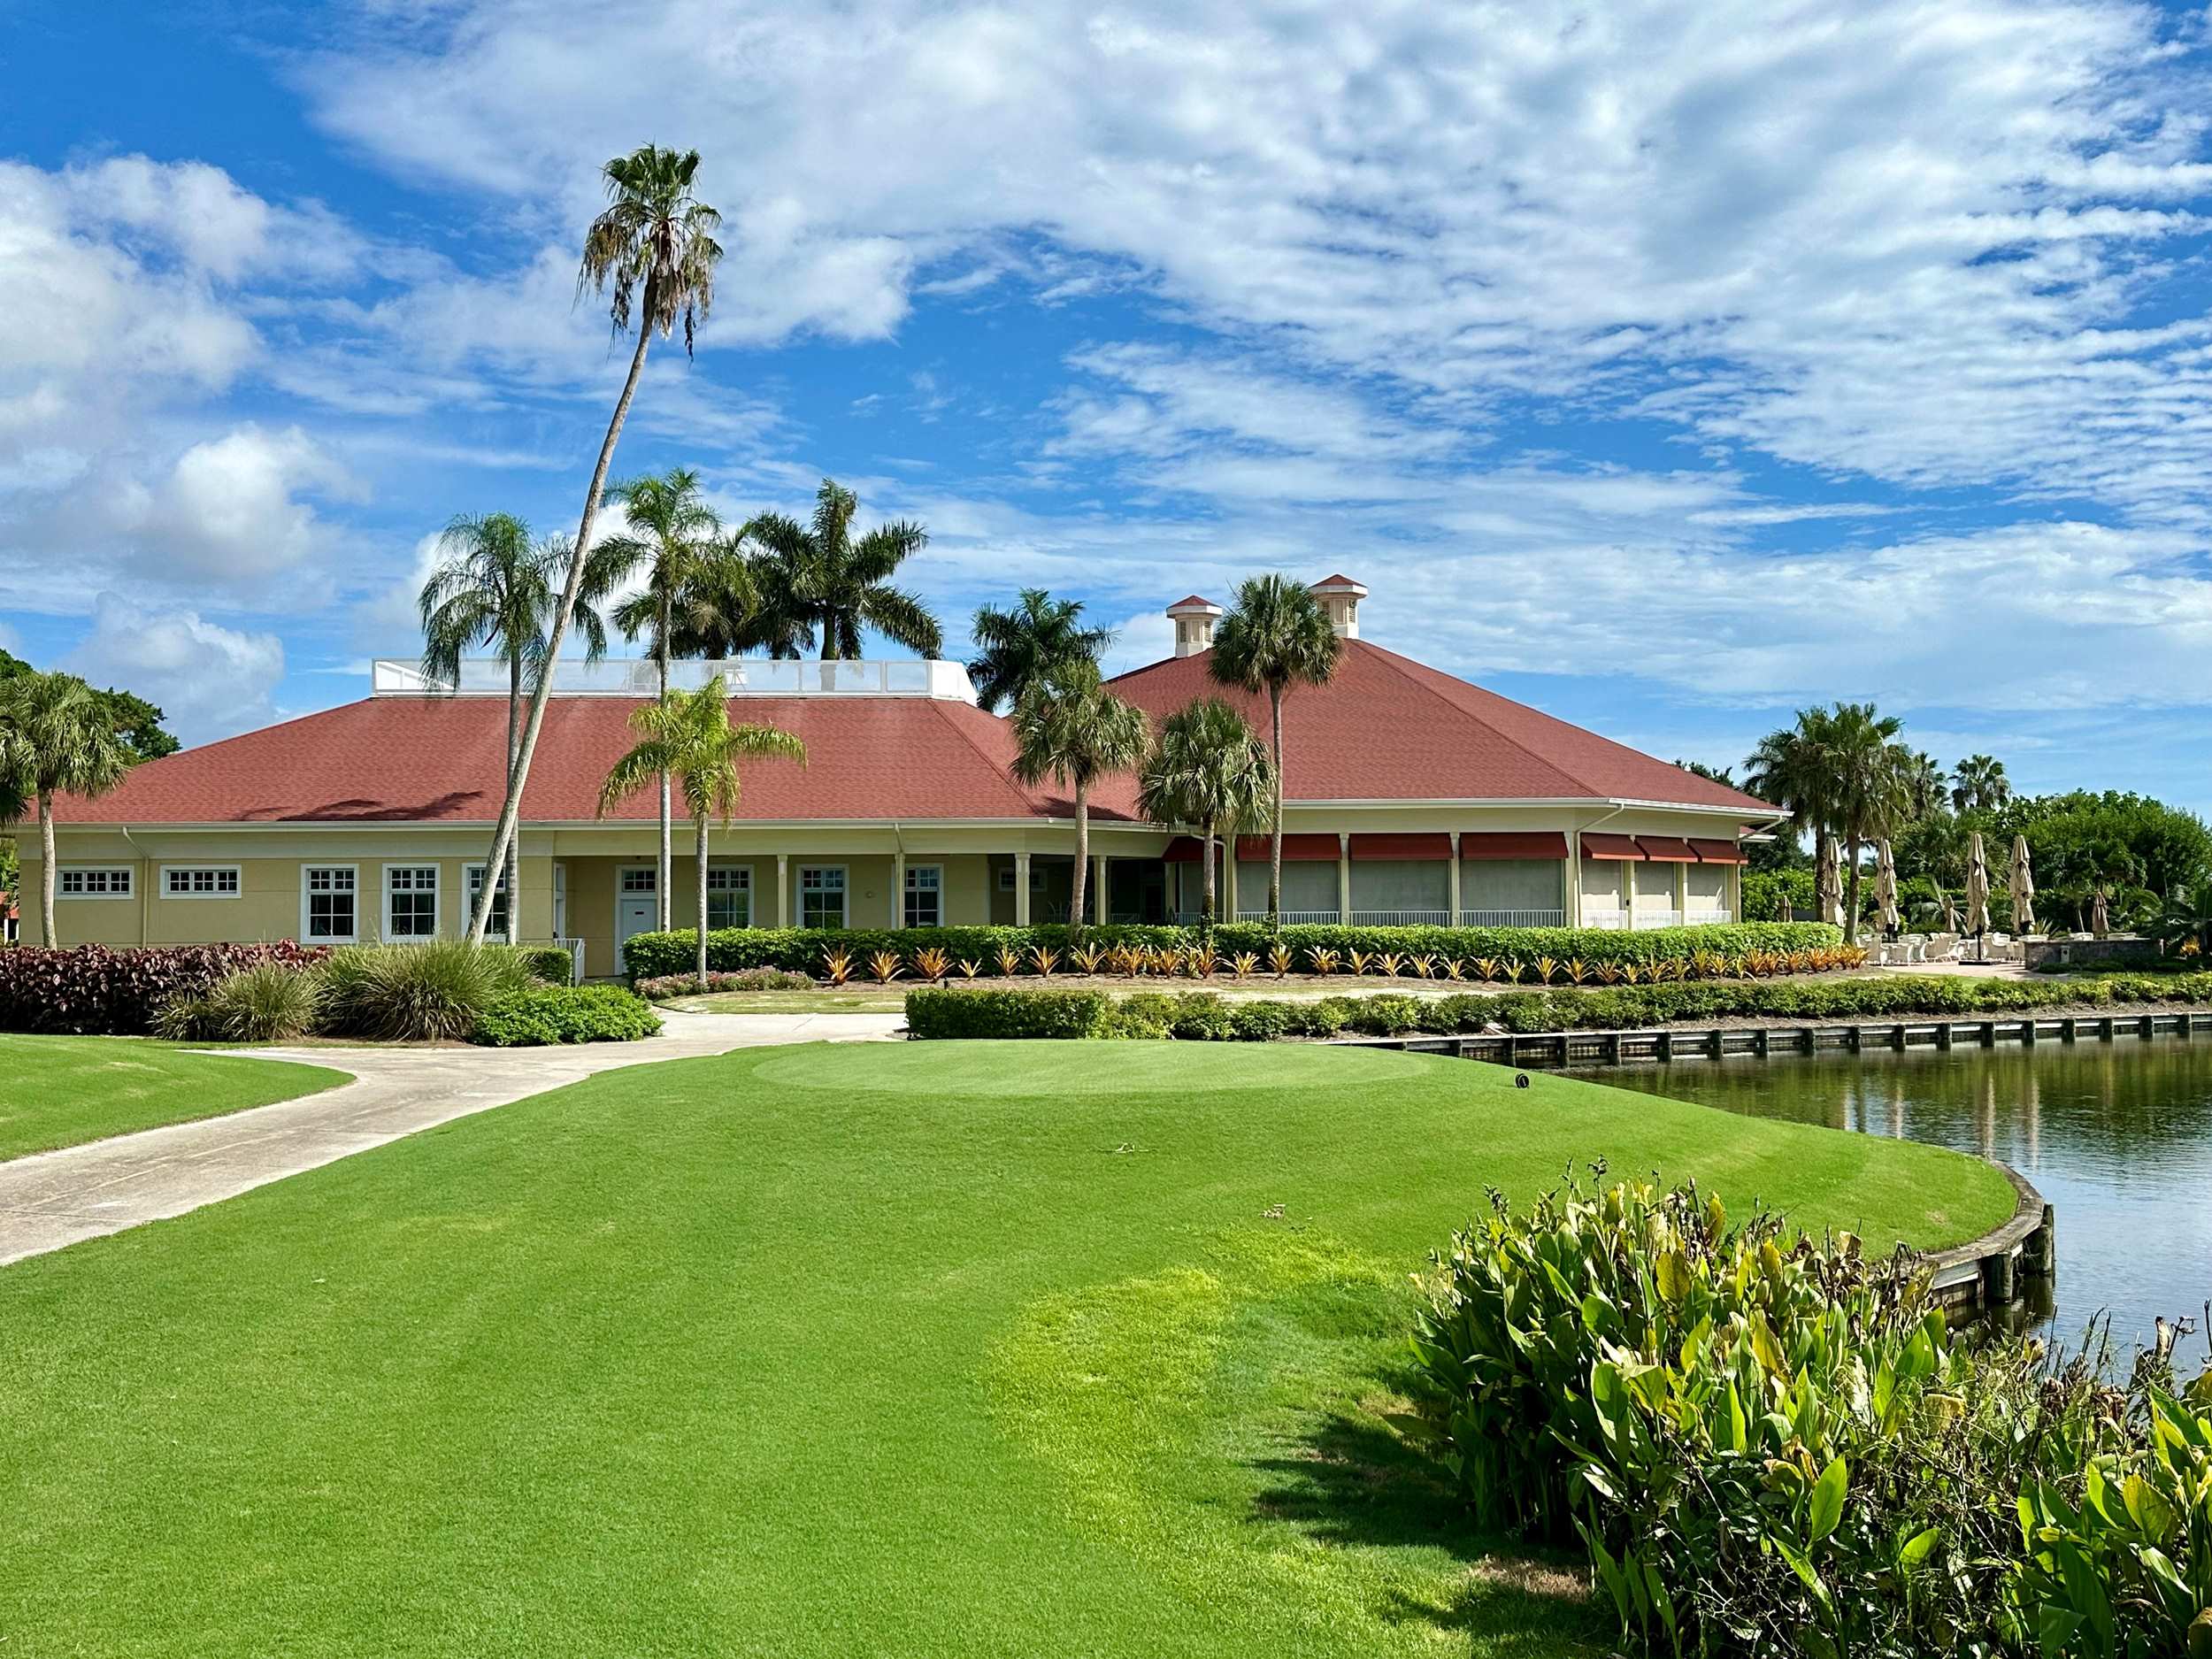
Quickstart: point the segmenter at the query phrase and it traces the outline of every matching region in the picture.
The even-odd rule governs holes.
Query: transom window
[[[495,886],[493,902],[486,931],[487,936],[496,935],[504,937],[508,932],[508,918],[510,898],[506,870],[503,869]],[[467,883],[469,912],[472,919],[482,892],[485,866],[480,864],[467,866]]]
[[[396,940],[434,938],[438,933],[439,874],[438,865],[394,865],[386,870],[387,895],[386,937]]]
[[[751,870],[749,866],[710,866],[707,874],[707,924],[710,930],[750,927]]]
[[[129,897],[133,890],[133,869],[128,866],[113,867],[64,867],[57,870],[58,895],[66,897]]]
[[[909,927],[936,927],[942,925],[942,866],[934,864],[909,864],[905,873],[903,902],[904,925]]]
[[[163,895],[170,898],[210,897],[237,897],[241,890],[240,870],[235,866],[165,866],[163,872]]]
[[[848,925],[847,872],[843,866],[801,866],[798,873],[800,899],[800,926],[809,929],[844,929]]]
[[[303,940],[312,942],[351,942],[358,937],[357,875],[354,866],[307,866],[303,869]]]
[[[628,893],[652,893],[656,891],[657,870],[652,867],[625,867],[620,873],[620,890]]]

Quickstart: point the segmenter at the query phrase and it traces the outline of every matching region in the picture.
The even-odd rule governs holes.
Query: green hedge
[[[1821,923],[1746,923],[1636,932],[1556,928],[1361,927],[1314,925],[1286,926],[1281,934],[1302,971],[1306,953],[1316,949],[1472,959],[1511,959],[1525,964],[1543,956],[1594,964],[1685,959],[1702,952],[1723,956],[1832,948],[1840,942],[1840,930]],[[1002,947],[1025,954],[1033,943],[1065,953],[1070,930],[1057,925],[1034,927],[972,926],[888,930],[725,929],[710,931],[707,940],[709,972],[734,972],[766,967],[821,974],[825,952],[841,949],[860,974],[872,953],[888,949],[910,963],[916,951],[941,948],[954,962],[974,959],[995,974],[995,956]],[[626,943],[626,959],[633,980],[694,972],[697,942],[692,929],[634,934]],[[1086,928],[1083,940],[1102,947],[1130,941],[1156,948],[1184,948],[1198,942],[1197,929],[1173,926],[1113,926]],[[1263,957],[1274,941],[1263,924],[1242,922],[1216,927],[1212,941],[1225,959],[1246,950]]]
[[[508,1047],[634,1041],[654,1035],[663,1028],[660,1018],[647,1002],[618,987],[603,985],[579,987],[538,985],[496,998],[478,1018],[471,1040],[483,1045]]]
[[[1915,1016],[1993,1014],[2056,1008],[2212,1004],[2212,972],[2186,976],[2114,977],[2072,984],[1920,976],[1809,982],[1755,981],[1422,996],[1390,992],[1295,1002],[1266,998],[1228,1000],[1210,992],[1139,992],[1117,1000],[1102,993],[1038,989],[911,990],[907,997],[908,1025],[916,1037],[1015,1038],[1026,1036],[1247,1041],[1284,1036],[1325,1037],[1346,1032],[1374,1036],[1474,1033],[1494,1025],[1513,1033],[1640,1028],[1670,1023],[1745,1018],[1844,1020]],[[1026,1004],[1097,998],[1101,1009],[1071,1029],[1062,1015],[1032,1013]],[[956,1022],[936,1011],[945,998],[964,1005]]]
[[[1022,1039],[1083,1039],[1106,1036],[1113,999],[1102,992],[1076,990],[924,989],[910,990],[906,998],[906,1016],[910,1034],[918,1039],[1018,1038]]]

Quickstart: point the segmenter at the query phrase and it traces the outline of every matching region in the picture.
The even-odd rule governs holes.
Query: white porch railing
[[[571,985],[581,985],[585,972],[585,941],[580,938],[554,938],[550,943],[556,947],[565,949],[570,955],[572,964]]]
[[[1557,927],[1563,925],[1564,911],[1555,910],[1462,910],[1460,917],[1460,926],[1471,927]]]
[[[1685,913],[1684,925],[1693,926],[1728,925],[1733,921],[1732,912],[1725,909],[1694,910]]]
[[[1581,911],[1581,926],[1586,928],[1621,931],[1643,931],[1686,926],[1700,926],[1729,923],[1733,913],[1726,910],[1685,911],[1640,908],[1632,914],[1618,907],[1593,906],[1586,903]]]
[[[1354,925],[1374,926],[1448,926],[1451,921],[1450,911],[1444,910],[1356,910],[1351,913]]]
[[[1280,915],[1284,925],[1335,925],[1340,918],[1338,910],[1285,910]],[[1240,909],[1237,918],[1241,921],[1266,921],[1269,913],[1263,908],[1257,910]],[[1363,918],[1355,913],[1356,922]]]
[[[1612,931],[1628,931],[1631,927],[1630,915],[1626,910],[1617,907],[1594,906],[1586,902],[1581,908],[1580,926],[1586,928]]]
[[[1640,906],[1635,912],[1632,928],[1640,931],[1678,926],[1682,921],[1682,911],[1671,909],[1663,910]]]

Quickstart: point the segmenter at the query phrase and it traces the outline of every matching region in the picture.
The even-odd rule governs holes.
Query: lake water
[[[2212,1040],[2124,1038],[2106,1041],[1784,1056],[1577,1069],[1591,1079],[1694,1101],[1740,1113],[1924,1141],[1995,1157],[2022,1171],[2055,1208],[2057,1260],[2047,1329],[2055,1340],[2074,1347],[2093,1317],[2108,1312],[2122,1364],[2131,1344],[2149,1342],[2155,1317],[2192,1318],[2200,1328],[2182,1350],[2193,1362],[2205,1354],[2204,1305],[2212,1296]]]

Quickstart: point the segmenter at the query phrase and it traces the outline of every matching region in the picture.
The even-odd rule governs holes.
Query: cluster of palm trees
[[[56,856],[51,803],[58,793],[92,797],[110,792],[141,757],[117,729],[113,710],[84,680],[68,674],[31,672],[0,682],[0,824],[14,823],[30,813],[35,800],[41,848],[40,914],[43,940],[55,940]]]
[[[1768,734],[1747,758],[1746,788],[1788,812],[1793,834],[1812,833],[1816,870],[1827,871],[1838,848],[1844,855],[1843,922],[1847,941],[1855,939],[1860,910],[1863,850],[1921,820],[1941,815],[1947,803],[1961,813],[1994,810],[2011,793],[2002,764],[1984,754],[1969,757],[1949,776],[1932,757],[1903,742],[1901,719],[1879,714],[1874,704],[1840,703],[1801,710],[1792,726]]]

